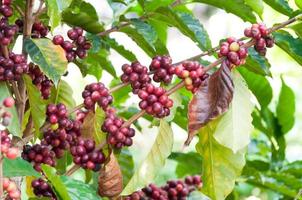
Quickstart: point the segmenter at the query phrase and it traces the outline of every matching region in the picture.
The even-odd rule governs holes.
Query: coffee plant
[[[291,161],[286,153],[287,141],[286,134],[292,130],[295,124],[295,95],[284,77],[271,73],[270,53],[275,47],[289,56],[282,55],[282,59],[295,62],[302,67],[302,4],[300,0],[227,0],[104,0],[100,1],[70,0],[0,0],[0,159],[0,198],[7,200],[29,199],[72,200],[120,199],[129,200],[202,200],[243,199],[257,195],[260,199],[302,199],[302,160]],[[206,28],[197,17],[209,18],[217,12],[227,12],[223,14],[247,23],[241,27],[235,23],[227,25],[241,33],[241,39],[229,35],[217,42],[218,46],[213,46]],[[195,44],[201,53],[182,60],[176,57],[168,47],[170,29],[177,31]],[[131,39],[142,52],[131,51],[126,42],[118,40],[115,34],[122,34],[125,40]],[[122,57],[123,65],[118,67],[110,56],[113,52]],[[277,17],[262,21],[265,12],[274,12]],[[271,85],[275,79],[281,80],[281,88],[275,91]],[[112,19],[102,15],[105,4],[112,14]],[[177,39],[184,47],[177,51],[186,52],[185,40]],[[73,76],[75,70],[82,74],[82,79]],[[221,24],[214,24],[223,32]],[[148,56],[148,63],[140,55]],[[276,99],[272,92],[280,95]]]

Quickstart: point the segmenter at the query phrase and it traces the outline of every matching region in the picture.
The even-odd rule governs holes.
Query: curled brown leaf
[[[99,193],[101,196],[111,198],[118,197],[121,192],[122,192],[123,188],[123,178],[121,170],[118,162],[113,153],[111,153],[110,158],[110,159],[106,165],[101,169],[99,179]]]
[[[220,68],[207,79],[203,83],[195,94],[193,98],[189,104],[188,117],[189,121],[188,126],[188,137],[184,145],[189,145],[191,141],[201,127],[205,126],[208,122],[225,113],[228,109],[233,97],[234,85],[231,76],[231,72],[229,68],[225,62],[223,62]]]

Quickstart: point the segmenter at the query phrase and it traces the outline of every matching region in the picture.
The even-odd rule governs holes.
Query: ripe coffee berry
[[[95,171],[99,171],[101,167],[101,166],[105,161],[105,156],[101,150],[96,149],[95,143],[93,140],[89,139],[78,138],[76,144],[72,146],[70,150],[73,157],[73,160],[75,164],[79,165],[85,169],[87,169]]]
[[[0,13],[5,17],[11,17],[13,14],[13,8],[8,4],[4,4],[2,5],[1,5],[0,9]]]
[[[44,25],[42,22],[35,22],[32,27],[32,38],[42,38],[46,37],[49,31],[49,27]]]
[[[96,103],[105,110],[106,110],[113,100],[113,98],[110,94],[108,89],[105,87],[103,83],[99,82],[100,83],[93,83],[86,86],[84,91],[82,92],[82,96],[84,99],[84,104],[86,109],[90,110],[95,108],[95,105]]]
[[[4,197],[6,196],[5,200],[20,200],[21,198],[21,192],[19,191],[17,186],[15,182],[7,178],[3,178],[3,185]]]
[[[262,23],[257,23],[259,24],[253,24],[252,27],[248,28],[245,29],[244,33],[246,37],[249,37],[254,39],[255,41],[254,49],[258,52],[259,52],[260,55],[265,56],[266,54],[267,49],[265,48],[270,48],[274,46],[274,40],[272,36],[266,26]]]
[[[7,18],[3,17],[0,20],[0,44],[4,45],[4,46],[8,45],[13,41],[16,34],[19,30],[17,25],[9,25],[8,20]]]
[[[12,148],[11,139],[9,136],[9,133],[5,130],[2,131],[0,131],[1,137],[1,154],[8,158],[9,159],[15,159],[18,155],[19,152],[17,148],[13,147]]]
[[[162,82],[166,84],[169,84],[172,80],[173,76],[175,72],[175,68],[172,64],[172,59],[169,57],[171,56],[157,56],[153,58],[150,66],[149,69],[154,72],[153,79],[156,82]]]
[[[22,74],[28,72],[28,67],[26,59],[23,54],[18,54],[10,53],[9,58],[5,58],[0,56],[0,81],[5,81],[18,80],[20,79]]]
[[[61,158],[64,154],[64,150],[65,150],[69,149],[70,145],[67,138],[72,136],[68,135],[65,129],[58,129],[54,131],[50,129],[49,129],[43,134],[44,139],[43,139],[41,144],[44,145],[49,145],[53,148],[51,150],[55,152],[56,156],[56,158]],[[69,138],[70,141],[73,138]]]
[[[125,122],[124,121],[124,120],[118,117],[113,110],[110,110],[106,112],[106,118],[102,126],[102,131],[108,133],[107,139],[108,143],[114,147],[119,149],[123,147],[124,146],[131,146],[133,142],[132,138],[135,134],[135,130],[129,127],[122,127]]]
[[[153,116],[158,118],[162,118],[168,116],[170,113],[170,109],[173,105],[173,101],[166,95],[166,91],[164,88],[160,87],[156,87],[152,84],[148,84],[147,86],[142,89],[138,92],[138,95],[141,100],[139,104],[140,108],[145,111],[149,114]]]
[[[54,125],[58,124],[59,126],[59,128],[65,128],[71,126],[71,122],[72,123],[68,118],[68,112],[66,107],[64,104],[60,103],[61,104],[53,105],[55,104],[50,104],[47,106],[47,110],[46,114],[47,116],[47,120],[50,124]]]
[[[56,165],[55,156],[55,152],[51,151],[48,147],[49,146],[39,145],[41,144],[36,144],[32,146],[28,145],[26,145],[23,147],[23,151],[21,155],[23,159],[27,161],[32,163],[36,171],[41,172],[41,163],[46,164],[54,167]]]
[[[219,57],[221,57],[225,56],[229,62],[229,63],[237,66],[241,65],[245,63],[245,59],[247,56],[248,55],[247,48],[243,47],[244,43],[232,37],[228,38],[227,37],[227,41],[222,43],[221,44],[220,46]]]
[[[3,105],[8,108],[12,107],[15,103],[14,99],[12,97],[8,97],[3,100]]]
[[[87,40],[85,36],[83,36],[83,29],[79,27],[75,27],[67,31],[68,38],[72,40],[72,42],[68,41],[64,41],[64,37],[60,35],[56,35],[53,39],[53,43],[56,45],[60,45],[65,51],[67,60],[70,62],[74,61],[77,57],[81,59],[85,58],[87,56],[87,52],[91,47],[91,43]]]
[[[33,180],[31,184],[33,189],[34,194],[39,197],[47,197],[51,199],[52,200],[57,200],[56,196],[51,187],[46,181],[41,178]]]
[[[193,93],[195,93],[205,79],[208,78],[209,75],[205,73],[202,65],[197,62],[193,61],[186,61],[176,66],[175,70],[175,74],[180,78],[184,80],[186,89],[192,92]]]
[[[32,79],[32,83],[39,89],[44,100],[49,98],[51,93],[51,89],[53,85],[53,82],[46,76],[43,73],[40,69],[39,66],[35,65],[32,63],[30,63],[29,66],[29,74]]]
[[[139,90],[146,86],[147,84],[151,82],[151,79],[148,74],[148,68],[142,65],[137,61],[135,63],[134,61],[131,65],[125,64],[122,67],[123,75],[122,73],[121,79],[123,83],[130,83],[133,90],[133,93],[137,94]]]

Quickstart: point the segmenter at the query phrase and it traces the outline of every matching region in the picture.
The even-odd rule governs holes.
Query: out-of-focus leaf
[[[267,59],[264,57],[259,55],[253,48],[249,48],[248,51],[249,55],[246,60],[246,64],[244,65],[243,66],[249,70],[257,74],[263,75],[266,76],[266,75],[271,76],[270,68],[271,66]]]
[[[81,128],[81,136],[84,138],[95,139],[93,140],[97,143],[95,144],[98,145],[103,142],[106,138],[106,134],[102,132],[101,127],[105,119],[105,114],[103,110],[101,108],[97,107],[96,111],[90,111],[85,118],[83,124]]]
[[[117,155],[117,159],[121,169],[123,177],[123,184],[125,187],[133,175],[134,171],[134,162],[133,157],[129,151],[128,149],[122,149],[118,156]]]
[[[174,153],[174,152],[169,156],[169,160],[170,159],[177,161],[176,173],[179,178],[181,178],[187,175],[192,175],[201,174],[202,172],[202,170],[200,166],[202,165],[202,158],[199,154],[194,152],[184,153]]]
[[[73,0],[73,1],[68,8],[63,11],[62,16],[63,21],[68,24],[74,26],[78,26],[91,33],[99,33],[103,31],[104,30],[103,26],[99,22],[98,16],[96,11],[94,7],[89,3],[86,2],[82,0]]]
[[[96,191],[87,184],[84,183],[84,182],[72,179],[71,178],[66,176],[61,176],[63,177],[60,177],[67,190],[68,194],[72,200],[100,200],[101,198],[97,195]]]
[[[152,17],[157,20],[159,20],[163,22],[166,22],[168,25],[173,26],[179,29],[182,33],[190,38],[199,45],[200,49],[207,50],[212,47],[211,46],[211,42],[207,33],[202,24],[195,18],[191,14],[182,12],[176,12],[171,9],[167,7],[161,7],[156,10],[156,13]]]
[[[54,189],[55,193],[58,195],[59,199],[66,200],[73,200],[69,195],[66,187],[60,177],[56,174],[56,170],[48,165],[42,164],[42,169],[48,181],[50,181],[51,184]]]
[[[17,158],[13,160],[12,160],[5,158],[3,160],[4,177],[15,177],[28,176],[41,177],[41,175],[36,171],[34,169],[30,163],[26,161],[21,158]]]
[[[210,198],[198,191],[193,191],[193,192],[189,194],[191,195],[189,195],[187,200],[210,200]]]
[[[181,107],[179,108],[184,108],[184,106],[182,104],[182,100],[183,100],[180,94],[179,93],[175,93],[170,96],[170,97],[173,101],[173,106],[170,110],[170,115],[164,119],[167,119],[165,120],[169,122],[173,120],[174,119],[178,108]]]
[[[247,69],[240,67],[238,70],[245,80],[249,88],[255,96],[262,107],[265,107],[271,102],[273,94],[272,87],[271,87],[269,82],[266,78],[262,76],[249,71]]]
[[[167,158],[171,154],[173,143],[173,135],[172,130],[169,124],[165,120],[161,120],[159,128],[159,132],[154,143],[151,148],[145,159],[141,164],[132,177],[123,191],[121,195],[128,195],[142,188],[146,185],[153,181],[157,174],[159,169],[163,167]]]
[[[28,52],[30,56],[32,61],[37,64],[43,73],[57,85],[61,77],[65,72],[67,68],[67,61],[66,59],[64,50],[58,45],[54,45],[51,40],[41,38],[43,39],[26,39],[24,44],[25,46],[26,51]]]
[[[123,188],[123,176],[118,162],[113,153],[111,153],[110,157],[110,161],[101,169],[99,179],[99,190],[98,190],[100,195],[105,197],[112,198],[116,197],[122,192]]]
[[[289,16],[291,15],[293,11],[290,7],[287,0],[263,0],[266,4],[270,6],[277,11],[285,15]]]
[[[204,194],[210,197],[211,199],[216,200],[225,199],[229,193],[230,194],[234,187],[236,178],[240,175],[243,168],[245,164],[245,154],[243,150],[239,151],[235,154],[229,149],[221,145],[214,139],[213,134],[216,129],[217,123],[219,123],[219,119],[217,119],[208,123],[208,124],[200,130],[199,135],[199,141],[196,146],[197,152],[203,157],[202,168],[203,171],[202,176],[204,185],[201,190]]]
[[[114,99],[113,103],[116,105],[121,105],[121,104],[126,102],[126,100],[131,96],[129,95],[131,92],[131,86],[126,86],[128,87],[124,87],[122,90],[118,90],[112,93],[112,95]],[[111,83],[110,84],[110,88],[111,88],[121,83],[118,79],[113,79]]]
[[[120,54],[122,56],[131,62],[132,62],[136,60],[137,60],[136,56],[130,51],[126,49],[125,48],[123,45],[118,44],[118,43],[114,38],[110,38],[108,37],[104,39],[106,43],[108,43],[110,47]]]
[[[50,19],[50,24],[51,30],[53,30],[60,24],[61,20],[61,15],[60,10],[59,8],[61,4],[62,6],[62,0],[56,1],[58,0],[47,0],[45,1],[47,8],[47,13]],[[71,1],[71,0],[67,0],[66,2],[70,1],[69,2],[70,5]]]
[[[244,0],[223,0],[225,1],[217,0],[190,0],[190,2],[196,2],[208,4],[213,6],[224,10],[229,13],[231,13],[238,16],[244,20],[244,21],[248,21],[252,23],[254,23],[256,22],[256,18],[253,12],[252,8],[247,5]]]
[[[293,25],[290,26],[290,28],[294,30],[297,35],[301,38],[302,38],[302,22],[298,22],[300,23],[297,23]]]
[[[234,84],[233,83],[230,70],[224,61],[219,69],[207,79],[204,81],[195,94],[189,105],[188,118],[189,119],[188,128],[189,133],[188,138],[185,144],[188,145],[193,138],[198,132],[200,128],[204,126],[210,121],[225,113],[228,109],[233,97]]]
[[[276,110],[278,121],[282,129],[283,134],[287,133],[290,129],[291,130],[294,125],[295,119],[295,95],[292,89],[287,85],[286,84],[282,78],[282,85],[281,92],[280,92],[278,104]]]
[[[302,170],[301,172],[302,165],[302,161],[300,160],[287,164],[284,166],[283,167],[281,171],[282,171],[289,174],[293,175],[298,178],[301,179],[302,175]]]
[[[296,5],[302,10],[302,1],[298,0],[295,0]]]
[[[68,107],[66,108],[72,108],[76,106],[76,103],[74,99],[73,98],[73,91],[69,84],[65,81],[64,80],[60,80],[60,81],[57,88],[53,87],[52,86],[51,93],[50,102],[55,103],[55,104],[62,103]]]
[[[8,127],[7,127],[10,133],[11,134],[15,136],[22,136],[20,122],[19,124],[19,119],[16,108],[14,105],[12,108],[7,108],[7,111],[11,113],[12,114],[12,118],[11,122]],[[9,97],[13,96],[12,95],[9,90],[5,82],[0,82],[0,102],[2,105],[2,101],[6,98]]]
[[[261,19],[263,12],[264,7],[263,3],[263,0],[245,0],[245,3],[253,9],[260,17]]]
[[[28,95],[29,103],[31,109],[30,110],[31,114],[35,129],[35,136],[38,137],[40,136],[40,130],[39,132],[40,127],[44,124],[46,117],[46,103],[41,97],[41,96],[40,92],[36,86],[32,84],[32,80],[28,75],[24,75],[24,80],[25,82]]]
[[[282,30],[276,32],[272,35],[274,35],[276,44],[282,49],[289,55],[293,58],[301,65],[302,65],[302,39],[300,38],[295,38],[287,32]]]
[[[148,0],[144,1],[144,8],[147,12],[151,12],[155,10],[159,7],[165,7],[171,4],[172,2],[173,4],[173,0]]]
[[[57,163],[56,168],[59,174],[63,174],[65,173],[68,166],[72,163],[73,159],[70,153],[71,152],[68,152],[66,151],[63,156],[63,157],[57,160]]]
[[[214,137],[218,143],[230,149],[235,153],[242,149],[248,145],[250,141],[250,135],[253,130],[252,119],[251,115],[254,108],[254,106],[251,100],[251,96],[246,84],[238,72],[232,73],[232,77],[234,84],[234,93],[232,102],[231,102],[229,110],[221,117],[217,125],[216,129],[214,133]]]

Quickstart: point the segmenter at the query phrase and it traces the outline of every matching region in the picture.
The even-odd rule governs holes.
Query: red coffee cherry
[[[13,105],[14,107],[15,102],[13,98],[12,97],[8,97],[3,100],[3,105],[8,108],[12,107]]]
[[[32,181],[31,185],[33,189],[34,194],[39,197],[47,197],[51,199],[52,200],[57,200],[56,196],[51,187],[46,181],[41,178],[40,178]]]
[[[169,84],[172,80],[173,76],[175,72],[175,68],[172,64],[172,59],[169,57],[171,56],[157,56],[153,58],[151,63],[149,69],[154,72],[153,79],[156,82],[162,82],[166,84]]]
[[[23,54],[18,54],[10,53],[9,56],[9,58],[5,58],[0,56],[0,81],[9,81],[14,80],[16,81],[20,79],[23,74],[28,72],[28,65],[26,59]]]

